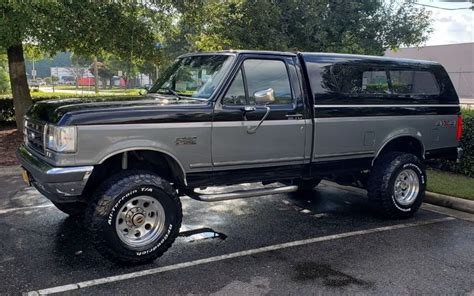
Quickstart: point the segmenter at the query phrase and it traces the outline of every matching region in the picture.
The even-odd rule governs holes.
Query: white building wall
[[[416,59],[436,61],[442,64],[448,72],[453,83],[460,98],[474,98],[474,43],[464,43],[460,44],[457,44],[430,46],[415,48],[404,48],[394,51],[389,50],[384,54],[389,57],[394,57]]]

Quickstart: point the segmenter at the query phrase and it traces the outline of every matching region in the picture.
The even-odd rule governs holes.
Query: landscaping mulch
[[[0,126],[0,166],[10,166],[19,164],[17,159],[15,153],[17,149],[23,141],[22,133],[17,131],[15,124],[4,124]]]

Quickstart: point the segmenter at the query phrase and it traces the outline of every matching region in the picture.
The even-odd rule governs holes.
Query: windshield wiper
[[[161,88],[157,90],[157,94],[158,92],[159,94],[160,90],[163,90],[167,92],[166,94],[168,94],[172,95],[178,99],[178,100],[181,99],[185,100],[186,99],[196,100],[203,101],[207,101],[207,99],[203,98],[192,97],[192,96],[181,95],[173,89],[169,88]]]
[[[179,100],[180,99],[182,99],[182,96],[181,96],[174,90],[168,87],[169,88],[162,88],[158,89],[157,93],[158,92],[161,90],[165,90],[167,93],[165,94],[170,94],[174,96]]]

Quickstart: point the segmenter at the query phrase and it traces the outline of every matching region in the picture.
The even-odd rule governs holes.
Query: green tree
[[[227,0],[223,1],[201,0],[181,3],[176,6],[181,15],[178,25],[178,32],[187,35],[188,48],[200,50],[211,50],[227,48],[244,49],[288,50],[338,52],[382,55],[387,48],[395,49],[401,46],[416,45],[423,43],[427,38],[430,31],[430,20],[428,12],[409,1],[357,0],[288,0],[272,1],[250,0]]]
[[[70,58],[71,64],[69,68],[70,70],[74,75],[76,87],[76,91],[79,87],[79,79],[85,75],[88,69],[91,65],[92,61],[90,57],[86,57],[80,56],[76,54],[72,54]]]
[[[113,53],[126,59],[143,59],[147,56],[153,56],[155,49],[155,37],[152,29],[164,14],[168,8],[165,4],[152,6],[128,1],[113,1],[45,0],[41,1],[0,1],[0,49],[5,50],[8,56],[9,72],[13,97],[17,127],[21,129],[23,116],[32,103],[26,77],[24,58],[24,43],[35,44],[42,52],[51,53],[70,50],[77,54],[85,56],[98,55],[104,52]]]
[[[0,94],[7,93],[10,89],[9,83],[10,84],[8,75],[7,66],[7,59],[5,55],[1,54],[0,55]]]

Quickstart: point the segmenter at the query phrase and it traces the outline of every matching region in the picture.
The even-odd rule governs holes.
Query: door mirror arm
[[[247,132],[249,134],[255,134],[257,130],[262,124],[265,121],[269,114],[271,110],[270,107],[266,106],[263,107],[266,108],[266,112],[262,119],[260,121],[257,126],[253,127],[248,127]]]

